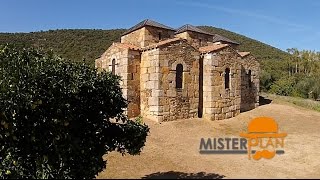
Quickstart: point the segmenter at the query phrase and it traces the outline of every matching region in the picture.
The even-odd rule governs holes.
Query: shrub
[[[291,96],[294,90],[294,87],[295,81],[294,77],[288,77],[284,76],[278,80],[272,85],[271,86],[270,92],[278,95]]]
[[[106,72],[97,73],[95,69],[91,68],[83,63],[82,64],[65,61],[51,54],[44,54],[35,50],[26,50],[18,51],[10,47],[1,47],[0,52],[0,145],[0,178],[93,178],[106,167],[106,163],[101,156],[111,151],[116,151],[133,155],[139,154],[145,143],[149,128],[144,124],[140,124],[130,120],[122,113],[128,104],[122,96],[118,77]]]

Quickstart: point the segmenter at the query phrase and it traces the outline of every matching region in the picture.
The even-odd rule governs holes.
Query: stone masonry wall
[[[145,47],[155,43],[158,43],[159,41],[159,33],[161,33],[161,40],[172,38],[174,37],[174,31],[172,31],[165,29],[148,26],[142,28],[128,34],[121,37],[121,43],[127,43],[135,45],[139,47]]]
[[[146,25],[145,30],[144,46],[148,46],[152,44],[157,43],[160,41],[159,38],[159,33],[161,33],[161,40],[169,39],[174,37],[174,31],[172,31],[165,29],[153,27],[147,26]]]
[[[128,115],[131,119],[131,117],[136,117],[140,115],[140,64],[141,56],[139,51],[137,51],[129,50],[128,59],[128,65],[127,84],[128,91],[127,93],[127,97],[129,102],[128,107]]]
[[[160,79],[161,78],[159,56],[159,49],[152,49],[154,50],[149,50],[144,52],[143,51],[141,55],[140,74],[140,100],[141,106],[140,104],[141,116],[149,118],[158,121],[157,117],[159,113],[159,109]]]
[[[184,38],[182,39],[187,39],[188,43],[189,43],[193,46],[197,48],[204,46],[207,46],[211,44],[212,42],[212,36],[200,33],[193,32],[189,31],[181,33],[174,35],[177,37]],[[200,42],[200,38],[201,40],[201,45]]]
[[[185,41],[180,41],[169,46],[161,48],[160,55],[160,70],[162,74],[159,92],[160,92],[159,106],[161,111],[159,115],[162,116],[163,121],[169,121],[179,119],[194,118],[198,117],[199,93],[199,61],[200,53]],[[176,70],[177,64],[183,64],[183,83],[181,89],[176,89]]]
[[[115,45],[111,45],[108,49],[100,58],[96,60],[96,68],[104,69],[108,71],[112,71],[112,60],[115,59],[115,74],[121,76],[120,84],[124,98],[128,100],[129,104],[128,103],[128,108],[126,112],[129,117],[130,118],[138,116],[140,113],[140,92],[139,88],[140,74],[140,69],[139,65],[140,61],[140,55],[139,51],[135,51],[123,48],[119,48]]]
[[[259,77],[260,69],[259,64],[252,55],[249,55],[242,58],[241,63],[242,67],[241,74],[241,112],[250,110],[255,108],[259,106]],[[249,76],[249,70],[251,70],[251,79]]]
[[[140,29],[139,29],[128,34],[121,37],[121,43],[126,43],[135,45],[139,47],[144,47],[145,35],[145,27],[144,27]]]
[[[197,117],[198,109],[199,95],[198,91],[199,85],[199,68],[198,66],[199,52],[185,42],[183,41],[179,41],[167,46],[143,52],[141,58],[141,76],[140,80],[141,96],[141,114],[144,116],[157,121],[167,121],[185,118],[190,118]],[[176,84],[175,80],[176,76],[176,68],[177,64],[183,64],[183,87],[180,89],[176,89]]]
[[[205,119],[216,120],[220,120],[233,117],[240,113],[241,87],[241,70],[240,57],[236,51],[229,47],[223,49],[214,53],[203,54],[203,116]],[[230,68],[230,89],[225,89],[225,68]]]

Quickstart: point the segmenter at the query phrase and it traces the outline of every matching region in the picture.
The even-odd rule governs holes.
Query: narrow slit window
[[[248,81],[249,87],[250,89],[252,85],[251,80],[251,70],[249,70],[248,73]]]
[[[225,70],[225,89],[229,89],[230,88],[230,84],[229,86],[230,82],[230,70],[231,69],[227,68]]]
[[[176,68],[176,88],[182,88],[183,80],[183,66],[182,64],[178,64]]]
[[[162,37],[161,36],[161,32],[159,32],[158,35],[159,41],[160,41]]]
[[[113,59],[112,62],[112,74],[115,75],[115,59]]]

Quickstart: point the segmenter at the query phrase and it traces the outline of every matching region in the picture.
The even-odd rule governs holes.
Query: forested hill
[[[51,49],[56,53],[67,59],[80,61],[86,58],[86,62],[93,64],[95,59],[101,55],[112,43],[114,41],[119,41],[121,35],[126,29],[101,30],[91,29],[81,29],[73,30],[54,30],[26,33],[0,33],[0,45],[7,44],[5,43],[14,44],[20,47],[26,47],[31,46],[44,48],[45,51]],[[278,60],[284,59],[288,54],[280,50],[263,43],[235,33],[226,30],[208,26],[199,27],[208,31],[216,33],[238,42],[242,44],[238,48],[242,51],[250,51],[260,60],[265,60],[269,59]]]
[[[281,50],[264,43],[233,32],[223,29],[210,26],[200,26],[198,27],[206,31],[224,36],[239,43],[240,43],[239,50],[242,51],[250,51],[259,61],[264,60],[283,60],[291,56],[287,53]]]
[[[30,46],[43,48],[44,50],[48,50],[52,49],[55,53],[63,57],[72,60],[81,61],[85,58],[87,63],[93,64],[95,59],[101,55],[114,41],[120,41],[120,37],[123,32],[125,32],[125,29],[102,30],[90,29],[70,29],[66,30],[53,30],[36,32],[24,33],[0,33],[0,45],[9,44],[13,44],[19,47],[30,47]]]

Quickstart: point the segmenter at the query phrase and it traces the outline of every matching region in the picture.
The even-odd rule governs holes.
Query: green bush
[[[305,98],[312,98],[315,100],[317,100],[319,98],[320,94],[320,83],[319,76],[305,76],[307,77],[302,77],[298,79],[298,83],[294,85],[295,90],[293,91],[297,92],[293,94],[293,95]]]
[[[111,151],[117,151],[124,154],[128,153],[132,155],[139,154],[145,143],[149,128],[144,124],[137,123],[128,119],[123,113],[127,103],[123,97],[119,85],[119,78],[106,72],[97,73],[95,69],[91,68],[87,65],[65,61],[51,54],[44,54],[34,50],[27,50],[19,51],[9,47],[1,47],[0,52],[0,145],[0,178],[93,178],[101,171],[106,168],[106,163],[101,156]]]
[[[270,92],[278,95],[289,96],[291,96],[294,90],[294,87],[295,81],[294,77],[288,77],[284,76],[278,80],[272,85],[271,86]]]

